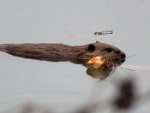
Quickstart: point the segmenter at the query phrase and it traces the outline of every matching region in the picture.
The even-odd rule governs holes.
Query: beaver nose
[[[125,61],[125,57],[126,57],[125,53],[121,53],[121,62],[124,62]]]
[[[126,56],[125,53],[122,53],[121,56],[124,60]]]

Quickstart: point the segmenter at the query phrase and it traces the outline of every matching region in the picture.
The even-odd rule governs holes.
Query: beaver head
[[[106,59],[110,61],[115,65],[121,65],[125,60],[126,56],[124,52],[123,52],[118,48],[112,45],[96,41],[98,42],[87,45],[87,50],[88,52],[84,54],[84,56],[89,57],[102,56]]]

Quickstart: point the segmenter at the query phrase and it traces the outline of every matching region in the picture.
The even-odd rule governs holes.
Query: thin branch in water
[[[113,30],[108,30],[110,31],[104,31],[98,32],[94,32],[94,35],[102,35],[113,34]]]

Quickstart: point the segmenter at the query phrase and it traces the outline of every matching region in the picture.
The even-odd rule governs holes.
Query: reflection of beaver
[[[0,51],[2,51],[12,55],[21,57],[34,59],[50,61],[55,61],[53,62],[62,61],[68,61],[85,65],[86,62],[93,57],[98,56],[104,56],[108,59],[115,62],[118,65],[122,64],[125,60],[125,53],[124,53],[116,47],[105,43],[99,42],[97,41],[96,43],[86,44],[88,45],[76,46],[72,46],[60,44],[1,44],[0,47]]]

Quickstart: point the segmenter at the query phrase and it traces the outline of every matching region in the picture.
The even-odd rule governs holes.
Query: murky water
[[[118,68],[116,72],[100,83],[99,90],[100,95],[96,98],[101,98],[102,89],[106,88],[105,97],[110,97],[111,88],[114,80],[128,76],[136,77],[138,88],[140,93],[149,90],[150,86],[149,79],[150,79],[149,72],[150,60],[149,62],[150,55],[149,51],[150,45],[149,31],[150,27],[150,17],[149,10],[150,2],[146,0],[130,0],[122,1],[118,0],[116,1],[112,0],[108,1],[104,0],[86,0],[82,1],[78,0],[74,1],[66,0],[62,1],[32,0],[28,1],[20,0],[9,0],[5,1],[0,1],[0,43],[62,43],[72,45],[80,45],[94,42],[98,40],[115,45],[125,52],[127,56],[135,55],[135,56],[127,59],[124,65],[130,65],[126,67],[133,66],[135,71]],[[39,61],[14,57],[4,53],[0,53],[0,110],[7,109],[14,106],[14,105],[28,101],[33,101],[46,104],[52,108],[61,111],[66,111],[92,100],[91,97],[96,80],[86,74],[86,68],[80,65],[72,64],[68,62],[55,63],[51,62]],[[100,31],[104,31],[107,30],[113,30],[113,35],[95,36],[93,32]],[[133,110],[133,113],[140,113],[149,109],[150,103]],[[136,68],[136,66],[142,66],[140,68]],[[146,70],[142,67],[148,67]]]

